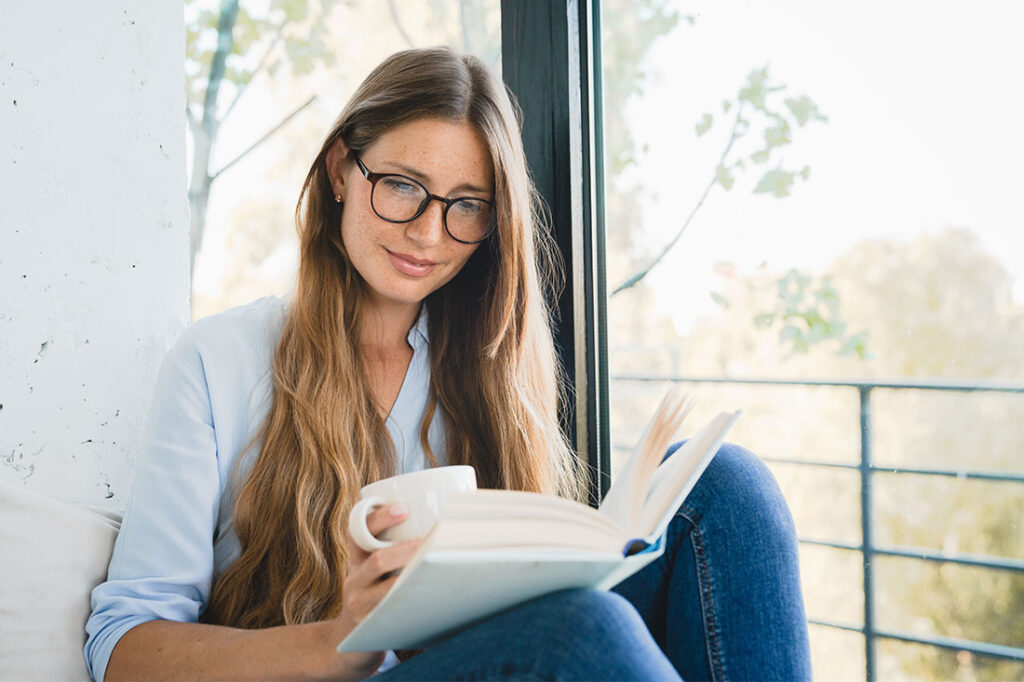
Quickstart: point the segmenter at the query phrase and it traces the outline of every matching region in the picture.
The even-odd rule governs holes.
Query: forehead
[[[375,172],[398,171],[400,166],[415,170],[427,179],[439,182],[468,183],[486,187],[493,185],[493,166],[489,150],[483,136],[475,126],[468,122],[433,118],[421,118],[398,125],[382,135],[364,151],[363,157]]]

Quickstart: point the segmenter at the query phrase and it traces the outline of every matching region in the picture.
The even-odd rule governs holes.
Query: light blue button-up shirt
[[[239,545],[231,524],[235,491],[237,458],[257,434],[271,405],[271,366],[288,304],[276,297],[268,297],[207,317],[189,326],[167,354],[160,369],[137,463],[132,491],[110,563],[107,581],[94,589],[85,653],[91,676],[102,681],[113,646],[131,627],[156,619],[195,623],[208,602],[212,583],[239,555]],[[425,313],[421,315],[407,336],[414,353],[402,386],[386,423],[397,450],[399,473],[421,469],[426,463],[418,432],[429,398],[430,364]],[[446,461],[443,420],[434,418],[427,438],[441,465]],[[259,451],[259,442],[246,455],[245,464]]]

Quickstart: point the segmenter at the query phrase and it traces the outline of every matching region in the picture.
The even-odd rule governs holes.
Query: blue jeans
[[[724,444],[668,527],[664,555],[608,592],[569,590],[535,599],[478,623],[374,678],[380,682],[403,680],[722,680],[799,680],[811,678],[807,630],[798,570],[796,537],[790,513],[772,475],[758,459],[739,446]]]

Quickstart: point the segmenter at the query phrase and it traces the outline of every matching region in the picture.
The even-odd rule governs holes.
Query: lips
[[[409,255],[396,253],[387,250],[388,257],[392,265],[399,273],[412,277],[422,277],[428,274],[438,265],[432,261],[415,258]]]

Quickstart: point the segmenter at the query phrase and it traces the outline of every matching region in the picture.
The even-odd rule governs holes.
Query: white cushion
[[[89,680],[83,656],[85,624],[90,612],[90,594],[93,587],[106,579],[108,562],[120,524],[119,516],[112,512],[75,507],[53,500],[0,480],[0,680]]]

